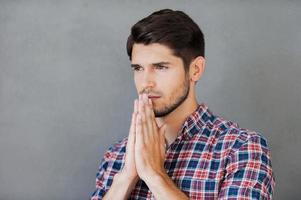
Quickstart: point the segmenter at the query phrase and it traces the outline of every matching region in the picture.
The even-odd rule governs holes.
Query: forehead
[[[169,62],[174,64],[181,63],[182,59],[174,55],[172,49],[171,49],[165,45],[154,43],[148,45],[140,44],[136,44],[136,42],[133,46],[132,53],[132,61],[130,61],[134,64],[148,64],[162,62]]]

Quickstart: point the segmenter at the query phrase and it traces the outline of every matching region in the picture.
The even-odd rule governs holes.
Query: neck
[[[196,98],[194,94],[189,94],[189,95],[185,101],[171,113],[164,117],[158,118],[156,118],[156,121],[159,127],[160,127],[165,124],[166,128],[165,137],[168,146],[175,140],[180,130],[180,129],[188,116],[192,114],[197,108],[198,104]]]

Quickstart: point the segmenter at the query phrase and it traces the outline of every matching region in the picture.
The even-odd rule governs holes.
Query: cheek
[[[176,93],[179,88],[172,82],[168,80],[165,80],[161,86],[159,90],[161,90],[161,91],[166,98],[170,98]]]
[[[177,80],[173,78],[174,79],[166,80],[164,81],[164,85],[162,85],[161,89],[164,94],[168,98],[174,98],[179,93],[183,90],[184,84],[184,80],[179,80],[179,79]]]
[[[168,88],[175,88],[179,86],[183,81],[183,79],[181,75],[182,74],[179,74],[175,72],[173,73],[171,73],[167,76],[165,76],[161,77],[162,83],[164,83],[164,85]]]

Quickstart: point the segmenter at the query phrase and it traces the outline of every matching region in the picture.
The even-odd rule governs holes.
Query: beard
[[[186,76],[183,85],[182,83],[181,91],[177,96],[173,97],[172,98],[170,102],[168,102],[168,104],[163,106],[163,108],[156,108],[154,105],[154,111],[155,117],[164,117],[171,113],[172,112],[182,104],[187,98],[189,94],[190,89],[189,78],[187,77]]]

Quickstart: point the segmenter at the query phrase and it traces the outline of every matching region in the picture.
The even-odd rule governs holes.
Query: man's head
[[[158,43],[164,45],[168,47],[172,50],[174,55],[181,58],[184,64],[185,72],[187,72],[191,61],[198,56],[205,57],[204,50],[205,43],[204,42],[204,37],[202,32],[196,23],[187,15],[181,11],[175,11],[168,9],[164,9],[153,13],[137,22],[131,29],[131,33],[128,38],[127,43],[127,53],[131,61],[132,58],[132,50],[134,44],[144,44],[146,45],[154,43]]]
[[[134,77],[136,86],[138,93],[147,93],[152,100],[156,117],[163,117],[168,115],[186,102],[189,104],[194,97],[195,99],[194,86],[203,72],[204,66],[204,40],[202,32],[196,24],[184,13],[180,11],[174,11],[166,9],[154,13],[138,22],[132,27],[130,35],[127,42],[127,50],[134,72]]]

